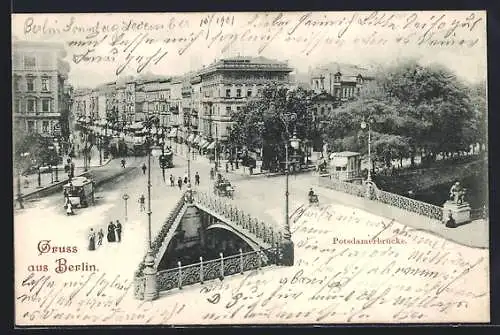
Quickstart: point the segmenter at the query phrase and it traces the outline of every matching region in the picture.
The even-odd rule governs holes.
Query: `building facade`
[[[226,140],[230,132],[232,112],[237,112],[251,99],[259,95],[264,87],[272,83],[287,86],[291,85],[289,75],[292,70],[287,63],[272,60],[262,57],[236,57],[218,61],[200,70],[197,74],[201,80],[199,124],[199,128],[202,136],[209,140],[213,139]]]
[[[317,67],[311,70],[310,71],[310,88],[317,94],[323,93],[325,92],[333,96],[341,101],[346,101],[359,95],[366,81],[370,81],[374,78],[369,69],[348,64],[336,63],[331,63],[326,65]]]
[[[12,44],[12,75],[13,117],[16,127],[47,136],[56,136],[60,127],[60,118],[68,104],[65,100],[68,96],[65,91],[65,85],[70,69],[69,63],[63,60],[66,54],[63,44],[41,42],[15,41]]]

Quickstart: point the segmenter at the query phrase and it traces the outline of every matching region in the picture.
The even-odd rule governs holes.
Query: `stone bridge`
[[[282,245],[284,235],[270,224],[261,221],[244,212],[222,198],[199,192],[188,188],[171,211],[158,234],[152,242],[150,249],[134,275],[135,287],[135,298],[143,300],[155,300],[160,292],[219,278],[273,264],[293,265],[293,254],[283,253]],[[292,260],[283,260],[286,256]]]

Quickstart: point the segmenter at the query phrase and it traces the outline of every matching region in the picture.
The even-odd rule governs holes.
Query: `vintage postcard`
[[[12,14],[12,88],[15,262],[15,319],[18,326],[124,325],[311,324],[489,322],[490,315],[487,122],[486,11],[383,12],[265,12]]]

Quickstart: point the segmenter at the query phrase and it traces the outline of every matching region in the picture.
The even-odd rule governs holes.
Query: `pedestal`
[[[447,222],[450,212],[456,224],[459,224],[470,221],[470,216],[471,208],[469,203],[465,202],[458,204],[449,200],[443,204],[443,222]]]
[[[159,294],[157,282],[157,272],[154,266],[154,259],[150,253],[146,256],[145,263],[146,266],[143,272],[145,279],[144,301],[152,301],[158,298]]]
[[[280,263],[285,266],[293,266],[294,262],[294,245],[292,241],[290,240],[283,240],[280,245],[282,253],[282,258]]]

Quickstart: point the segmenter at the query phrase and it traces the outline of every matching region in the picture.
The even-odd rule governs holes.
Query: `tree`
[[[230,134],[230,141],[250,151],[263,151],[263,169],[270,168],[277,160],[284,160],[284,142],[295,133],[300,140],[312,140],[312,116],[309,112],[309,104],[312,94],[304,89],[290,90],[275,83],[263,89],[261,96],[248,102],[241,110],[230,114],[233,124]],[[286,114],[294,113],[296,117],[292,120],[287,120]],[[288,134],[285,132],[288,127]]]
[[[52,138],[45,137],[37,133],[28,133],[20,129],[14,132],[14,153],[15,157],[14,161],[16,168],[22,171],[33,165],[38,166],[58,164],[58,156],[53,143]]]
[[[377,73],[374,80],[367,85],[358,100],[347,103],[332,112],[330,118],[331,122],[324,133],[333,146],[345,147],[340,140],[345,137],[350,138],[351,147],[356,146],[363,152],[366,145],[361,146],[352,142],[362,120],[373,120],[372,127],[374,135],[375,159],[379,159],[389,164],[391,159],[409,156],[413,164],[416,154],[425,153],[428,158],[434,159],[439,152],[458,152],[468,147],[477,138],[484,137],[479,130],[484,123],[478,116],[483,113],[478,110],[474,112],[473,104],[467,87],[462,83],[447,69],[439,65],[422,66],[412,59],[384,69]],[[476,105],[481,106],[481,98],[476,98]]]

